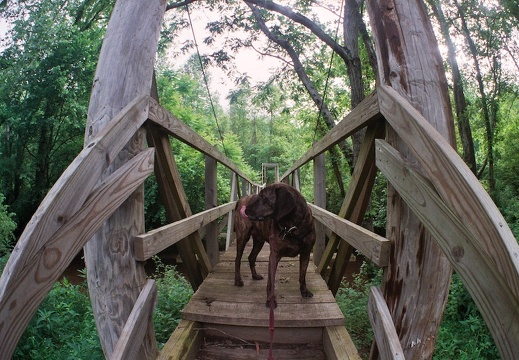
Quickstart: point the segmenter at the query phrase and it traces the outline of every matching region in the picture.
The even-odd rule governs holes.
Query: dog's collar
[[[304,235],[296,236],[292,233],[298,229],[298,227],[302,222],[307,215],[307,211],[305,211],[305,212],[297,224],[294,226],[288,227],[290,226],[286,226],[282,228],[281,229],[280,235],[282,235],[282,239],[284,240],[286,236],[291,236],[297,238],[304,238],[310,231],[310,230],[303,234]]]

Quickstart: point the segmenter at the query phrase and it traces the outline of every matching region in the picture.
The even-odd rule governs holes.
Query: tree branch
[[[187,0],[177,3],[172,3],[167,5],[165,11],[171,10],[172,9],[181,7],[192,3],[196,1],[197,0]]]

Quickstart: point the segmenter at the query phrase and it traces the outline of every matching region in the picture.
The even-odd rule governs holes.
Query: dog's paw
[[[245,285],[244,284],[242,280],[235,280],[235,286],[241,287]]]
[[[254,280],[262,280],[264,277],[261,275],[257,274],[252,276]]]
[[[308,290],[305,290],[301,291],[301,294],[303,298],[309,298],[313,297],[313,293]]]

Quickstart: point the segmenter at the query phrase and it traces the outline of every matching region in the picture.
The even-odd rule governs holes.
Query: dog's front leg
[[[277,308],[277,303],[275,293],[275,284],[276,270],[280,259],[272,248],[272,240],[271,242],[271,249],[269,259],[268,279],[267,282],[267,297],[266,306],[268,307]]]
[[[306,285],[306,275],[307,269],[309,262],[310,257],[310,253],[306,253],[301,253],[300,256],[299,266],[300,265],[299,273],[300,291],[303,298],[308,298],[313,297],[313,293],[309,291]]]

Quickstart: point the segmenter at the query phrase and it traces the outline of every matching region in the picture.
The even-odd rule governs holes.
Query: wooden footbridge
[[[153,80],[153,67],[161,25],[166,5],[162,0],[130,0],[117,2],[106,33],[93,86],[87,122],[85,146],[49,192],[18,241],[0,279],[0,359],[9,359],[26,327],[44,297],[83,246],[85,253],[89,289],[104,354],[111,359],[154,359],[230,358],[230,354],[241,354],[242,358],[264,358],[268,326],[264,284],[250,281],[241,289],[232,286],[232,214],[237,196],[254,191],[254,184],[227,158],[160,105]],[[299,187],[299,167],[313,161],[315,192],[312,209],[319,232],[313,258],[316,266],[309,269],[310,288],[317,296],[307,301],[295,295],[292,262],[283,260],[277,282],[280,304],[275,313],[275,349],[279,358],[342,359],[358,357],[333,298],[353,248],[385,270],[384,286],[372,289],[368,309],[376,341],[371,356],[394,359],[430,357],[450,278],[451,266],[460,276],[486,321],[503,359],[514,359],[519,352],[519,247],[506,222],[486,192],[452,147],[452,137],[446,136],[438,122],[446,108],[435,102],[427,112],[423,104],[448,98],[446,87],[427,88],[424,95],[415,85],[427,87],[434,82],[412,78],[411,70],[422,67],[419,77],[442,68],[441,64],[423,65],[425,61],[435,61],[435,56],[420,58],[421,66],[410,54],[409,46],[424,44],[419,41],[401,41],[399,46],[388,46],[384,33],[391,31],[392,41],[408,34],[392,16],[377,16],[394,10],[370,1],[368,6],[381,66],[378,88],[280,176],[280,180]],[[184,311],[184,320],[160,354],[157,348],[151,319],[156,295],[154,281],[145,277],[143,262],[171,245],[178,246],[189,280],[197,291]],[[323,153],[362,128],[367,132],[340,213],[333,214],[324,209]],[[206,211],[192,215],[180,180],[170,142],[171,136],[206,154]],[[387,239],[360,227],[377,170],[390,182]],[[147,232],[143,225],[143,181],[154,171],[170,224]],[[232,172],[232,197],[227,204],[216,205],[216,163],[222,164]],[[217,219],[228,218],[228,252],[219,258]],[[408,53],[388,60],[394,50]],[[224,337],[223,345],[210,341]]]

